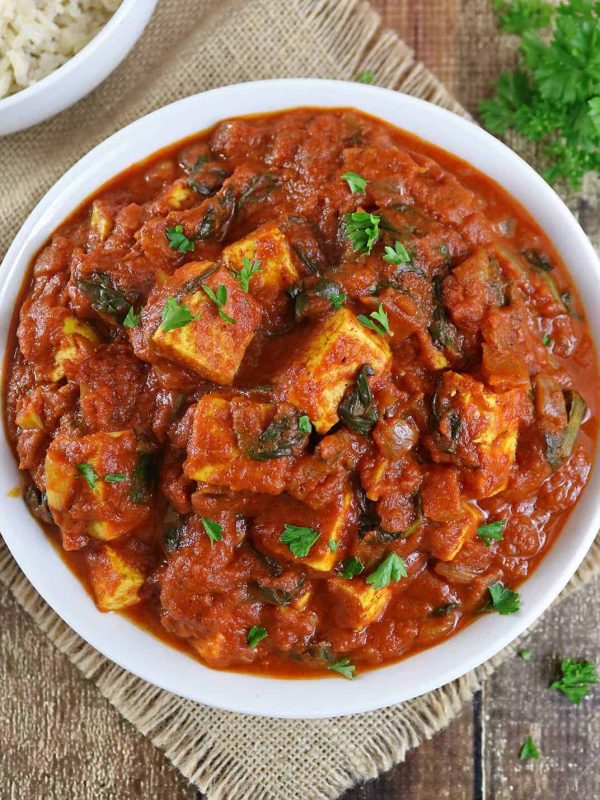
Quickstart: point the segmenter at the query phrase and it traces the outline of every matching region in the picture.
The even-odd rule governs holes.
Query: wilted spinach
[[[346,394],[339,405],[338,412],[341,419],[348,428],[367,436],[378,419],[378,411],[369,385],[368,378],[374,375],[374,371],[370,364],[364,364],[360,369],[354,386]]]
[[[275,417],[258,438],[257,443],[246,448],[248,455],[252,460],[263,461],[275,458],[289,457],[293,455],[293,447],[304,441],[306,434],[301,431],[299,427],[300,413],[291,409],[285,413]]]
[[[122,323],[131,307],[136,305],[140,295],[126,294],[116,287],[113,278],[109,274],[98,272],[78,280],[77,286],[88,298],[93,309],[97,312],[112,315],[118,323]]]

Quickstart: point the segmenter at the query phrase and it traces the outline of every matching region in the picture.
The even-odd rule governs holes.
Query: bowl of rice
[[[0,135],[12,133],[38,123],[60,112],[86,95],[107,77],[126,56],[140,36],[154,9],[157,0],[0,0]]]

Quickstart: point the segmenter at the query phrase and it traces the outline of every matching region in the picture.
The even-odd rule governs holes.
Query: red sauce
[[[94,595],[100,610],[120,610],[170,643],[188,648],[209,666],[287,676],[315,676],[346,658],[360,670],[393,661],[443,640],[492,605],[500,586],[516,590],[551,546],[587,481],[595,445],[598,377],[596,356],[575,289],[552,244],[528,214],[502,188],[464,162],[379,120],[352,110],[301,110],[229,120],[136,164],[100,189],[57,230],[33,262],[15,318],[15,339],[5,385],[8,434],[28,481],[27,502],[61,544],[66,560]]]

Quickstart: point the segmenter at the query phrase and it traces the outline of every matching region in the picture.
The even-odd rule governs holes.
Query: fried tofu
[[[362,364],[370,364],[377,376],[390,368],[391,360],[390,348],[384,338],[371,332],[361,324],[351,311],[343,308],[312,327],[302,341],[291,365],[275,377],[285,399],[308,414],[316,430],[323,435],[338,422],[338,407],[345,391],[355,379]]]
[[[259,271],[251,277],[249,284],[249,293],[266,306],[270,305],[301,277],[293,261],[291,250],[284,233],[278,226],[269,222],[248,235],[225,248],[222,255],[227,267],[238,272],[243,268],[243,258],[255,263],[260,262]]]
[[[54,355],[54,365],[48,376],[50,381],[55,382],[59,381],[65,377],[64,361],[69,360],[75,360],[78,355],[77,338],[80,337],[84,340],[94,343],[98,342],[98,336],[94,330],[90,325],[71,316],[67,316],[63,321],[62,326],[62,335],[59,346]]]
[[[184,305],[195,318],[192,322],[165,332],[162,321],[152,335],[152,342],[157,352],[162,356],[194,371],[203,378],[225,385],[232,383],[247,349],[262,318],[262,312],[258,303],[241,289],[234,277],[224,267],[214,270],[212,262],[191,262],[178,269],[169,280],[162,284],[160,296],[165,305],[169,297],[175,297],[180,306]],[[219,287],[224,286],[227,292],[227,300],[221,310],[235,321],[228,322],[219,315],[219,309],[203,290],[204,285],[216,293]]]
[[[342,578],[334,578],[327,581],[327,588],[334,598],[333,608],[337,624],[341,627],[358,631],[380,618],[384,612],[391,598],[392,593],[389,587],[375,589],[363,579],[356,577],[350,580]]]
[[[140,602],[140,590],[144,583],[145,576],[138,566],[134,565],[128,557],[109,545],[101,545],[96,549],[89,551],[86,555],[88,566],[88,573],[98,608],[102,611],[117,611]]]
[[[241,397],[229,400],[216,395],[205,395],[197,404],[184,472],[189,479],[214,486],[226,487],[234,491],[250,491],[276,495],[283,491],[291,468],[292,459],[287,457],[259,460],[251,458],[248,450],[272,421],[278,408],[274,404],[253,402]],[[243,415],[246,421],[236,429],[234,417]],[[247,441],[247,449],[243,443],[244,437]]]
[[[144,503],[137,503],[130,499],[131,481],[136,469],[139,457],[137,440],[133,431],[95,433],[77,439],[64,436],[55,438],[48,449],[45,462],[45,479],[48,504],[55,520],[63,532],[65,546],[74,537],[85,535],[104,541],[116,539],[141,525],[149,517],[149,506]],[[83,464],[90,467],[95,476],[95,487],[91,487],[78,466]],[[124,481],[110,482],[105,480],[105,475],[117,472],[125,474]]]

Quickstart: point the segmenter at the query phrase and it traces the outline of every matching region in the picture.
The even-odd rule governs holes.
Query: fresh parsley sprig
[[[210,541],[211,545],[222,540],[223,538],[222,534],[223,528],[220,524],[213,520],[206,518],[201,518],[202,525]]]
[[[351,192],[359,194],[365,194],[367,184],[367,180],[357,173],[356,172],[348,171],[341,176],[347,183]]]
[[[495,610],[502,615],[507,615],[515,613],[520,610],[520,597],[518,593],[505,586],[499,581],[488,587],[491,603],[491,610]]]
[[[378,309],[369,314],[369,316],[363,315],[359,315],[357,318],[360,323],[383,337],[385,334],[391,335],[391,331],[389,325],[388,315],[383,308],[382,304],[378,302]]]
[[[328,665],[327,669],[333,671],[337,672],[347,679],[352,680],[356,677],[355,673],[356,667],[352,664],[348,658],[344,658],[339,661]]]
[[[258,644],[268,636],[268,633],[264,627],[260,626],[253,626],[249,631],[246,638],[248,644],[250,649],[254,649]]]
[[[214,291],[203,283],[202,288],[210,299],[217,307],[219,317],[229,323],[236,324],[235,319],[225,313],[223,309],[227,301],[227,297],[228,295],[226,286],[222,284],[217,287],[216,291]]]
[[[384,588],[392,582],[397,582],[403,577],[407,577],[406,565],[403,558],[394,553],[389,553],[372,573],[366,578],[366,582],[376,589]]]
[[[562,660],[560,667],[561,674],[560,678],[552,682],[548,688],[560,691],[571,703],[579,705],[582,699],[586,697],[590,691],[590,686],[598,682],[595,663],[588,661],[578,661],[568,658]]]
[[[297,558],[303,558],[308,555],[312,547],[320,537],[320,533],[309,527],[306,527],[284,524],[284,531],[280,537],[280,542],[288,545],[290,552]]]
[[[393,248],[390,246],[385,246],[384,251],[383,260],[394,265],[402,265],[410,262],[411,257],[405,246],[401,242],[396,240]]]
[[[373,247],[380,235],[380,225],[381,219],[379,216],[363,211],[358,211],[344,215],[343,219],[346,227],[346,233],[348,238],[352,244],[353,251],[363,251],[370,254]]]
[[[251,260],[244,256],[242,259],[242,269],[238,272],[234,274],[240,286],[245,293],[248,293],[249,289],[250,279],[255,275],[260,272],[261,259],[257,259]]]
[[[194,315],[184,303],[180,305],[174,297],[169,297],[163,309],[162,316],[162,331],[165,333],[175,329],[180,328],[200,318]]]
[[[176,250],[181,253],[184,253],[194,251],[195,247],[195,241],[185,235],[183,225],[177,225],[174,227],[166,227],[166,235],[169,242],[169,247]]]
[[[493,541],[501,541],[503,538],[503,533],[508,521],[507,519],[501,519],[478,526],[477,530],[477,534],[486,547],[490,547]]]
[[[531,736],[528,736],[525,740],[519,752],[519,760],[538,759],[540,756],[539,750],[533,741]]]

